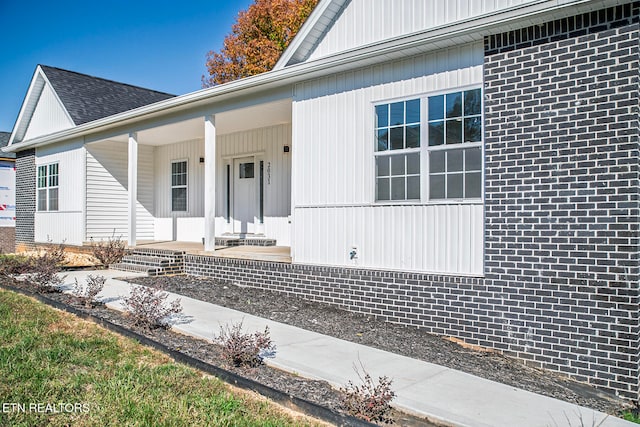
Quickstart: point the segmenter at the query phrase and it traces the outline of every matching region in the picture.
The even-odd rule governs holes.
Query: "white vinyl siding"
[[[23,139],[26,140],[40,136],[50,134],[61,130],[70,128],[74,126],[53,91],[48,84],[45,84],[27,128]]]
[[[84,170],[85,151],[81,141],[72,141],[64,144],[54,144],[36,149],[36,175],[40,167],[46,166],[49,173],[49,166],[54,164],[58,165],[57,184],[57,210],[39,211],[35,213],[34,237],[36,242],[43,242],[64,243],[72,245],[81,245],[84,240],[85,229],[83,221],[85,177]],[[47,185],[51,182],[47,179]],[[53,189],[49,187],[46,191]]]
[[[483,205],[480,199],[453,204],[449,201],[428,201],[427,188],[421,188],[421,200],[382,204],[376,202],[376,146],[372,137],[376,128],[373,106],[412,99],[425,99],[429,94],[457,90],[462,87],[478,87],[483,81],[483,43],[474,43],[314,80],[296,85],[293,106],[294,169],[292,178],[294,207],[293,217],[294,231],[293,254],[294,262],[316,264],[356,266],[453,274],[480,275],[483,270]],[[358,256],[354,261],[348,257],[352,247],[358,247]],[[421,168],[426,167],[425,149],[421,151]]]
[[[115,234],[126,240],[128,236],[128,175],[127,144],[111,141],[107,141],[88,145],[86,165],[87,173],[87,208],[86,217],[87,239],[92,238],[99,240],[108,238]],[[136,206],[137,226],[137,240],[152,240],[154,232],[153,211],[153,154],[154,148],[150,146],[139,145],[138,164],[138,200]]]
[[[522,4],[535,2],[532,0],[458,0],[436,1],[414,0],[351,0],[311,53],[308,60],[313,60],[394,37],[400,36],[487,14]]]

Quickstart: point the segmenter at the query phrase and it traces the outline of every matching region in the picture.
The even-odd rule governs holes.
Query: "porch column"
[[[205,116],[205,124],[204,141],[205,145],[204,184],[204,208],[205,222],[204,251],[215,251],[215,227],[216,205],[216,138],[215,115]]]
[[[137,183],[138,150],[137,133],[129,133],[128,146],[128,244],[130,248],[136,245],[136,227]]]

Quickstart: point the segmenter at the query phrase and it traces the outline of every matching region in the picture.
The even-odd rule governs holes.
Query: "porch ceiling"
[[[228,134],[258,128],[287,123],[291,123],[291,100],[287,99],[240,109],[216,113],[216,131],[218,135]],[[137,131],[138,144],[160,146],[178,142],[204,138],[204,117],[200,117],[192,119],[179,121],[174,123]],[[109,141],[128,142],[128,135],[124,134],[114,137],[110,137]]]

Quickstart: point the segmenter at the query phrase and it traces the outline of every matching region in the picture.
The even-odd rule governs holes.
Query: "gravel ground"
[[[615,415],[629,403],[609,394],[556,373],[527,366],[515,359],[506,357],[499,353],[464,347],[443,337],[433,335],[416,328],[383,322],[374,318],[345,311],[330,305],[307,301],[301,298],[265,290],[222,283],[212,279],[190,276],[166,276],[155,278],[136,278],[133,282],[149,286],[161,287],[165,290],[200,300],[209,302],[261,317],[307,329],[324,334],[463,371],[477,376]]]

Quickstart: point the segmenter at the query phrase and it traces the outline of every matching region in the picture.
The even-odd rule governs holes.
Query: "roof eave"
[[[225,100],[231,96],[240,96],[275,87],[281,87],[340,71],[358,68],[373,62],[385,62],[399,57],[408,56],[457,44],[461,40],[482,40],[485,35],[505,31],[522,22],[531,25],[557,15],[558,10],[578,6],[579,11],[592,10],[625,3],[625,0],[545,0],[492,15],[484,15],[467,20],[453,23],[361,47],[320,59],[302,63],[172,98],[91,122],[4,148],[4,152],[15,152],[86,135],[93,132],[165,114],[168,110],[195,107],[205,103]]]

